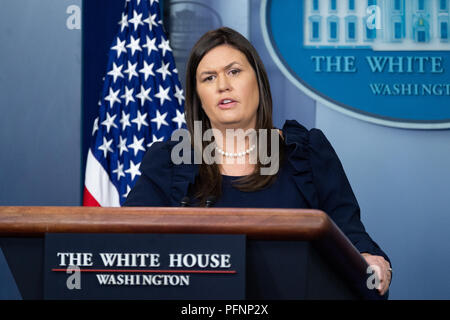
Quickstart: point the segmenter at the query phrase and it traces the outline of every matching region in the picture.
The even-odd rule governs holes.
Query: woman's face
[[[256,75],[253,69],[244,54],[238,50],[228,45],[220,45],[209,51],[202,59],[197,67],[196,78],[197,93],[202,103],[202,107],[209,119],[212,127],[223,131],[229,128],[240,128],[246,130],[251,128],[255,128],[259,103],[259,93]]]

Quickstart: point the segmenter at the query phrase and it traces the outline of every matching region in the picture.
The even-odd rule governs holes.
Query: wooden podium
[[[52,207],[0,207],[0,245],[20,291],[24,299],[43,299],[43,271],[44,239],[45,233],[138,233],[221,234],[245,234],[247,238],[247,246],[246,297],[253,300],[266,299],[276,300],[281,299],[384,299],[374,290],[369,290],[365,284],[369,276],[366,272],[367,264],[357,250],[324,212],[316,210],[231,208],[140,208]]]

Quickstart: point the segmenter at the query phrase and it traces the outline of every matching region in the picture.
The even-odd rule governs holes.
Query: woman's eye
[[[230,70],[230,72],[232,75],[236,75],[240,73],[241,70],[237,69],[234,69]]]
[[[203,82],[207,82],[212,81],[214,77],[212,76],[210,76],[205,78],[204,77]]]

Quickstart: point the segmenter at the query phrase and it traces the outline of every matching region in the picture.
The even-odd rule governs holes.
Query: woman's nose
[[[221,92],[228,91],[232,88],[231,87],[229,80],[226,76],[227,75],[221,75],[219,76],[218,77],[218,82],[217,80],[218,87],[218,91]]]

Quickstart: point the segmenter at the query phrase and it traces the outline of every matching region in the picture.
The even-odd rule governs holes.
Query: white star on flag
[[[149,96],[150,90],[151,92],[151,88],[150,86],[147,90],[143,85],[141,85],[139,94],[136,95],[136,99],[137,98],[141,100],[141,106],[143,106],[147,100],[149,101],[153,101],[152,100]]]
[[[170,71],[168,70],[170,63],[164,64],[164,62],[162,62],[162,64],[160,68],[156,71],[162,75],[163,81],[165,81],[167,75],[171,75]]]
[[[169,94],[170,87],[167,87],[165,90],[160,84],[159,87],[159,92],[156,94],[154,96],[160,99],[160,103],[161,107],[163,105],[165,100],[171,101],[171,99],[168,94]]]
[[[136,156],[139,151],[145,151],[145,148],[143,147],[144,139],[146,138],[137,139],[136,136],[133,136],[133,143],[127,146],[130,148],[134,150],[134,156]]]
[[[123,152],[128,152],[128,149],[126,145],[127,142],[127,138],[122,138],[122,136],[119,136],[120,141],[117,147],[118,149],[119,147],[119,154],[121,157]]]
[[[102,122],[101,124],[106,126],[107,128],[107,132],[108,134],[110,130],[112,126],[113,127],[117,128],[117,126],[114,122],[115,119],[117,115],[115,113],[112,117],[108,114],[110,113],[106,113],[106,115],[107,119]]]
[[[103,143],[102,145],[98,147],[98,149],[103,151],[103,155],[105,159],[106,157],[108,152],[112,152],[111,153],[114,151],[110,147],[113,141],[113,139],[112,139],[108,141],[105,136],[104,138],[103,136]]]
[[[180,105],[181,106],[183,102],[184,98],[185,99],[183,95],[183,90],[181,89],[176,85],[175,86],[176,93],[174,95],[175,98],[177,98],[179,106]]]
[[[167,112],[162,115],[160,114],[159,110],[156,110],[157,114],[155,118],[151,119],[151,122],[156,122],[157,124],[157,130],[160,130],[161,125],[165,125],[168,126],[168,124],[165,120],[166,116],[167,116]]]
[[[117,53],[117,58],[119,58],[122,52],[126,54],[127,51],[125,47],[125,40],[121,41],[119,37],[117,37],[117,41],[116,45],[111,48],[111,49],[116,51]]]
[[[163,141],[164,139],[164,137],[157,138],[154,134],[152,137],[152,139],[153,137],[152,142],[150,142],[147,146],[147,147],[151,147],[153,144],[154,143],[159,141]]]
[[[155,76],[154,72],[153,74],[153,69],[154,63],[153,63],[149,65],[145,60],[144,62],[144,66],[143,68],[139,70],[139,72],[144,74],[145,78],[145,80],[146,82],[148,78],[151,74],[151,76]]]
[[[141,47],[148,49],[147,50],[147,54],[150,56],[153,49],[156,52],[158,52],[158,49],[155,44],[156,40],[156,37],[152,39],[150,39],[147,35],[146,38],[146,44]]]
[[[149,15],[149,17],[143,21],[147,23],[148,23],[150,30],[152,30],[152,27],[155,26],[157,27],[159,25],[155,22],[156,18],[156,14],[152,15]]]
[[[119,88],[117,91],[113,91],[113,90],[110,86],[109,91],[109,95],[105,97],[105,100],[109,102],[110,104],[110,108],[112,108],[113,107],[115,102],[121,103],[119,102],[121,102],[119,98],[118,97],[120,90]]]
[[[138,14],[137,13],[135,9],[133,12],[133,18],[128,21],[130,23],[134,25],[134,30],[137,31],[139,25],[143,25],[142,18],[143,14],[142,13]]]
[[[122,65],[118,67],[113,61],[113,70],[110,71],[106,74],[113,76],[113,82],[115,83],[118,77],[124,77],[121,71],[121,70],[123,67],[123,65]]]
[[[126,131],[125,130],[129,125],[131,128],[131,124],[129,120],[130,116],[131,115],[127,114],[122,110],[122,114],[120,122],[122,125],[122,131]]]
[[[122,14],[121,21],[119,21],[119,23],[121,26],[121,31],[122,33],[127,26],[128,28],[128,18],[127,14],[123,13]]]
[[[131,35],[130,42],[126,47],[131,49],[132,53],[131,55],[134,56],[136,50],[137,51],[142,51],[142,49],[139,44],[140,40],[140,38],[134,39],[133,35],[132,37]]]
[[[134,164],[134,163],[131,159],[130,161],[130,168],[125,171],[125,173],[127,173],[131,175],[131,179],[132,181],[134,180],[136,175],[141,175],[140,170],[139,172],[139,167],[140,163]]]
[[[129,106],[128,105],[130,101],[135,102],[135,100],[133,96],[134,88],[128,89],[129,88],[125,86],[125,92],[121,97],[121,98],[125,98],[125,106]]]
[[[117,161],[117,168],[111,172],[118,174],[117,175],[117,180],[120,180],[121,177],[125,177],[125,175],[123,171],[123,164],[120,164],[120,161]]]
[[[134,76],[138,77],[138,73],[136,72],[137,62],[135,64],[131,64],[130,60],[129,62],[128,60],[128,68],[123,72],[128,74],[128,81],[131,81],[132,77]]]
[[[91,135],[95,135],[94,134],[98,129],[99,128],[98,125],[99,118],[97,117],[94,122],[92,133]]]
[[[126,199],[127,198],[129,193],[131,190],[130,186],[128,184],[126,187],[127,190],[126,193],[121,196]]]
[[[166,39],[161,38],[161,42],[159,46],[158,44],[158,48],[162,49],[163,53],[162,52],[163,57],[165,57],[166,51],[172,51],[172,49],[171,49],[169,44],[169,40],[164,40]]]
[[[182,126],[182,125],[186,123],[185,119],[185,115],[178,110],[176,110],[176,117],[172,119],[172,121],[177,123],[179,130]]]
[[[145,120],[145,119],[147,116],[147,114],[146,113],[142,115],[140,111],[138,109],[136,118],[132,120],[132,122],[137,124],[138,132],[141,130],[141,126],[148,126],[148,124]]]

